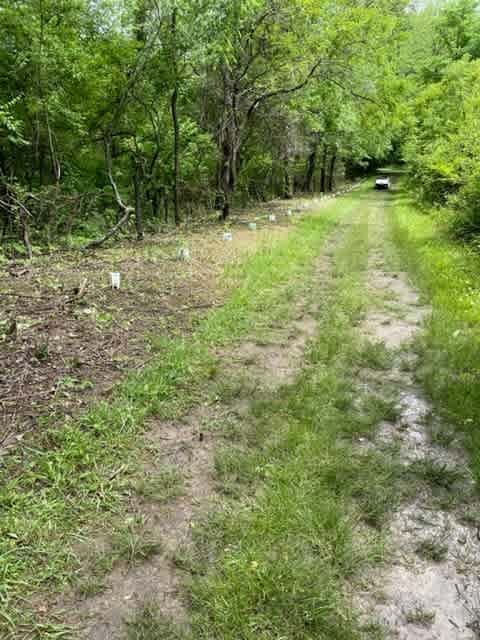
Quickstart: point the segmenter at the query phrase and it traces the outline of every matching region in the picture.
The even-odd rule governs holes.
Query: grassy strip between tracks
[[[196,529],[195,544],[177,559],[190,576],[191,627],[186,632],[161,617],[155,607],[147,605],[128,625],[128,640],[153,640],[160,637],[230,640],[326,640],[382,637],[377,626],[361,627],[349,600],[347,582],[361,575],[363,569],[382,558],[381,527],[398,499],[400,472],[394,457],[358,447],[358,437],[372,437],[380,421],[390,416],[392,404],[357,388],[356,375],[364,366],[383,368],[383,360],[372,358],[372,349],[362,341],[355,329],[368,304],[364,283],[368,249],[366,220],[354,225],[336,252],[334,268],[325,291],[320,294],[319,329],[306,354],[306,366],[295,383],[253,406],[250,425],[241,424],[230,450],[218,451],[216,466],[220,485],[228,486],[233,497]]]

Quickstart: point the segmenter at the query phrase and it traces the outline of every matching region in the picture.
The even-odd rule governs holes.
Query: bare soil
[[[372,210],[371,221],[372,246],[368,279],[372,299],[381,299],[385,308],[371,310],[361,328],[362,334],[375,342],[381,341],[390,349],[399,350],[387,384],[393,380],[400,389],[399,418],[395,423],[384,423],[373,446],[377,448],[394,443],[399,447],[400,462],[406,466],[421,461],[436,465],[439,469],[459,471],[465,475],[456,488],[460,504],[441,508],[433,487],[420,482],[413,498],[404,503],[394,515],[388,530],[388,560],[385,566],[364,576],[363,589],[354,598],[367,619],[375,619],[380,622],[387,638],[403,640],[470,640],[480,637],[480,543],[477,529],[466,521],[464,499],[474,506],[470,499],[472,484],[461,448],[453,444],[446,448],[432,442],[428,426],[435,418],[432,407],[414,380],[416,358],[410,343],[431,310],[420,304],[418,295],[409,281],[406,273],[393,271],[385,262],[385,212],[379,207]],[[406,359],[411,364],[409,372],[402,364]],[[376,375],[369,372],[370,379]]]

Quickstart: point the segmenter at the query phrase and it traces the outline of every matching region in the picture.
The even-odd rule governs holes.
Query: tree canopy
[[[137,238],[171,220],[178,224],[186,217],[216,210],[227,220],[232,207],[251,200],[333,189],[337,179],[394,156],[405,160],[425,199],[454,207],[473,222],[479,211],[479,92],[480,20],[477,0],[454,0],[413,10],[407,1],[327,0],[35,0],[4,0],[0,11],[0,231],[4,243],[19,234],[25,244],[61,241],[73,237],[81,244],[95,246],[135,222]]]
[[[430,5],[410,20],[403,48],[402,62],[399,71],[405,78],[405,113],[403,153],[411,175],[421,198],[428,203],[448,207],[453,228],[464,237],[478,233],[480,218],[480,3],[475,0],[452,0],[439,6]]]

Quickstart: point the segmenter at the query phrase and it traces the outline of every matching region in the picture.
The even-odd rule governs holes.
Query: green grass
[[[166,503],[183,494],[183,488],[184,480],[179,470],[174,467],[166,467],[160,471],[153,474],[143,474],[139,481],[135,484],[135,492],[145,500],[156,503]]]
[[[455,441],[456,435],[455,431],[448,425],[442,422],[431,420],[427,423],[428,431],[431,442],[440,446],[446,448],[450,447]]]
[[[464,441],[470,455],[472,469],[478,484],[480,479],[480,264],[477,252],[466,246],[452,242],[443,232],[434,213],[428,215],[419,211],[404,192],[398,192],[393,201],[391,224],[392,237],[401,251],[402,258],[427,301],[431,304],[433,312],[425,330],[417,342],[417,348],[422,362],[417,374],[445,421],[454,425],[464,436]]]
[[[423,558],[435,562],[440,562],[446,559],[448,552],[448,545],[446,545],[443,539],[437,538],[431,538],[420,541],[416,548],[417,553]]]
[[[409,468],[410,472],[428,484],[433,488],[439,487],[453,491],[456,485],[466,478],[461,469],[454,468],[444,463],[438,462],[428,457],[412,462]]]
[[[389,399],[379,395],[373,394],[366,394],[362,404],[365,415],[370,417],[370,423],[377,424],[381,421],[396,423],[399,419],[401,415],[400,409],[395,399]]]
[[[379,371],[385,371],[391,369],[393,362],[393,354],[386,346],[384,342],[378,341],[376,342],[366,341],[360,346],[359,360],[363,365],[364,367]]]
[[[94,575],[89,575],[80,581],[77,587],[76,591],[79,596],[86,599],[93,597],[101,593],[105,590],[106,586],[105,581],[101,578]]]
[[[180,640],[183,636],[180,630],[163,617],[156,606],[153,604],[146,604],[140,612],[126,622],[126,631],[125,640]]]
[[[129,518],[122,527],[117,528],[114,532],[111,541],[111,553],[114,557],[124,561],[128,565],[132,566],[140,563],[161,552],[162,546],[160,542],[150,534],[146,528],[143,519]]]
[[[418,605],[413,608],[405,613],[405,619],[408,624],[411,624],[424,627],[430,627],[433,623],[436,616],[435,612],[430,611],[426,609],[420,605]]]
[[[357,225],[336,254],[333,287],[321,307],[318,336],[309,349],[307,366],[297,381],[254,405],[251,425],[243,441],[219,453],[216,469],[223,484],[229,480],[242,489],[196,529],[194,557],[180,558],[179,565],[192,573],[190,600],[192,612],[192,636],[196,639],[247,640],[323,640],[352,640],[363,636],[345,594],[345,581],[353,579],[363,568],[382,559],[383,548],[378,530],[396,503],[398,468],[394,461],[378,453],[363,451],[349,441],[356,422],[365,429],[365,417],[353,405],[352,399],[358,395],[352,375],[359,369],[357,337],[353,329],[364,311],[365,297],[362,284],[367,252],[365,225]]]
[[[137,459],[141,459],[143,444],[140,437],[149,416],[177,417],[205,396],[207,386],[216,373],[216,360],[211,354],[211,347],[231,344],[249,335],[267,335],[273,325],[290,317],[294,310],[292,300],[303,294],[324,238],[333,230],[340,214],[355,206],[355,197],[341,201],[322,211],[322,215],[303,218],[291,233],[274,246],[267,247],[229,271],[231,293],[224,307],[202,319],[194,335],[188,338],[166,339],[160,337],[154,340],[155,357],[147,368],[132,375],[115,389],[109,401],[98,403],[82,416],[57,424],[46,418],[40,430],[11,455],[2,458],[0,472],[0,570],[2,578],[0,589],[0,635],[6,639],[22,637],[27,634],[47,640],[58,637],[58,624],[51,633],[29,608],[24,598],[43,591],[54,592],[69,586],[82,571],[84,560],[78,549],[79,543],[93,536],[104,535],[121,519],[126,510],[133,477],[138,479]]]

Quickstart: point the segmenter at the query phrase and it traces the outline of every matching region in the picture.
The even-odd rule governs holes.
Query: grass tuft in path
[[[125,640],[180,640],[183,636],[180,630],[168,620],[163,617],[154,604],[146,604],[137,615],[126,623],[126,633]]]

